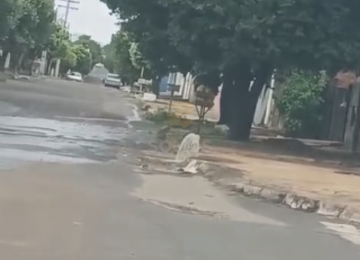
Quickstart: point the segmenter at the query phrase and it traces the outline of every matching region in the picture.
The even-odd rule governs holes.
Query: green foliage
[[[148,62],[151,68],[157,75],[172,70],[210,73],[219,69],[227,78],[230,86],[226,103],[230,104],[222,109],[230,115],[227,123],[230,127],[230,133],[241,132],[244,138],[249,135],[256,101],[266,80],[274,69],[298,69],[304,71],[315,71],[325,70],[330,74],[343,69],[358,70],[360,66],[360,32],[358,28],[360,17],[357,13],[360,6],[360,2],[351,0],[277,0],[269,1],[239,0],[132,0],[103,0],[110,9],[121,17],[122,30],[130,34],[139,51]],[[258,82],[256,88],[248,88],[250,81],[255,78]],[[238,114],[233,111],[243,111]],[[241,128],[248,128],[243,132]]]
[[[111,72],[113,72],[117,71],[117,61],[116,54],[113,42],[111,42],[103,47],[102,50],[104,59],[103,62],[104,66]]]
[[[103,61],[103,54],[101,45],[97,42],[92,39],[91,40],[91,36],[85,35],[81,35],[78,40],[77,40],[73,43],[77,45],[82,45],[91,55],[91,67],[96,64],[98,63],[102,63]]]
[[[65,73],[69,70],[77,71],[83,74],[88,74],[95,63],[102,61],[102,52],[101,47],[98,43],[94,41],[88,36],[84,35],[79,37],[78,41],[72,42],[70,38],[69,32],[65,30],[61,24],[55,23],[53,28],[53,33],[48,40],[46,47],[48,51],[48,55],[53,62],[56,59],[61,59],[61,65],[60,72]]]
[[[145,114],[145,118],[150,121],[152,121],[156,123],[163,123],[169,121],[167,120],[171,120],[171,117],[175,117],[175,115],[170,114],[164,109],[159,109],[161,110],[157,110],[154,112],[148,112]]]
[[[76,61],[74,65],[70,69],[81,73],[84,75],[87,74],[91,71],[93,65],[93,61],[91,58],[91,52],[87,48],[82,45],[77,45],[75,44],[73,48],[73,51],[76,57]]]
[[[16,26],[19,14],[19,12],[20,0],[1,0],[0,3],[0,46],[2,46],[4,42],[8,37],[8,35],[9,31],[13,29]]]
[[[19,53],[33,49],[42,48],[53,32],[52,22],[54,18],[54,7],[52,1],[42,0],[19,0],[13,2],[13,8],[17,8],[14,14],[16,18],[15,26],[12,26],[7,32],[6,38],[3,44],[5,50],[15,53]]]
[[[321,69],[338,70],[338,68],[358,66],[357,61],[350,53],[360,54],[359,32],[356,25],[359,19],[356,13],[360,4],[349,0],[342,1],[338,0],[301,0],[295,2],[291,0],[260,1],[246,0],[208,0],[204,1],[194,0],[153,0],[145,1],[117,0],[103,0],[114,11],[119,13],[122,19],[122,29],[132,34],[136,42],[140,44],[138,48],[147,60],[156,63],[160,63],[168,69],[172,67],[183,67],[184,60],[193,59],[191,64],[193,69],[207,70],[215,68],[221,68],[226,64],[240,59],[250,61],[251,68],[255,71],[263,62],[271,63],[275,68],[288,67],[317,70]]]
[[[319,133],[321,126],[323,113],[322,112],[323,101],[322,97],[322,93],[326,83],[326,76],[324,73],[316,74],[299,71],[294,71],[286,78],[284,83],[280,86],[282,90],[280,94],[276,99],[276,105],[284,119],[284,127],[287,135],[295,137],[309,137],[314,138]]]
[[[127,33],[120,30],[114,35],[113,35],[111,43],[113,49],[113,53],[115,60],[115,66],[116,70],[121,76],[124,80],[129,82],[130,84],[140,77],[140,69],[133,64],[131,55],[130,50],[133,42]]]
[[[139,44],[135,42],[131,42],[130,45],[129,52],[130,56],[130,60],[134,67],[140,70],[143,68],[151,69],[149,62],[146,60],[145,60],[143,56],[139,50]]]

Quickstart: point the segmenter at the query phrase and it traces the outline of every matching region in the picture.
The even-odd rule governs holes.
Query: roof
[[[339,71],[334,78],[334,82],[337,87],[347,89],[353,84],[355,83],[359,83],[360,81],[360,77],[356,77],[358,76],[353,72],[349,71],[345,72],[346,71]]]

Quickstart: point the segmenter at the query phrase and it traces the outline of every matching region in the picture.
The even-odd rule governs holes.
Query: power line
[[[65,8],[65,13],[64,24],[64,28],[66,28],[67,27],[68,19],[70,11],[71,10],[78,10],[78,8],[71,5],[74,4],[76,5],[80,3],[79,1],[73,0],[58,0],[67,3],[63,5],[62,4],[58,5],[58,7],[63,8]]]

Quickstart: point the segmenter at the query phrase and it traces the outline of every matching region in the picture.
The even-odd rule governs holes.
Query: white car
[[[119,89],[121,85],[121,79],[119,75],[118,74],[114,74],[110,73],[108,74],[107,74],[103,81],[104,85],[104,86],[109,87],[113,87]]]
[[[81,73],[77,72],[71,72],[67,74],[66,77],[67,80],[79,82],[83,82],[83,78]]]

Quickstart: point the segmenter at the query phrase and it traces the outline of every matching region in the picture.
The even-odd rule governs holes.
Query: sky
[[[110,12],[106,5],[98,0],[76,0],[80,2],[78,4],[74,4],[70,5],[79,9],[77,10],[70,10],[69,16],[68,20],[70,24],[70,32],[74,34],[84,34],[89,35],[95,40],[103,45],[104,45],[110,42],[112,34],[117,31],[118,27],[115,23],[116,23],[117,19],[109,14]],[[58,8],[58,18],[65,18],[65,8]],[[56,4],[66,5],[66,0],[56,0]]]

